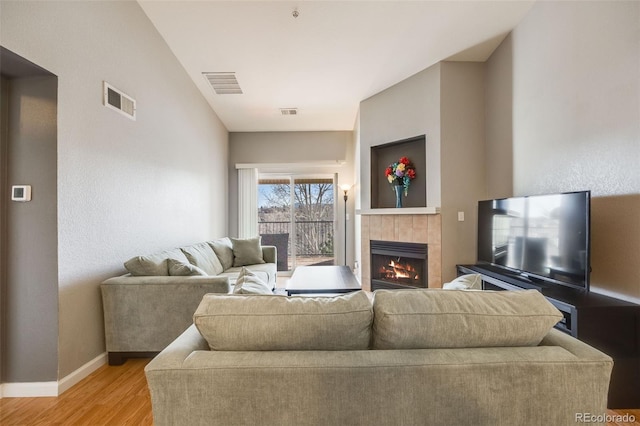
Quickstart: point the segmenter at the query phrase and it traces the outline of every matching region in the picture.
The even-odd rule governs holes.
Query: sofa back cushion
[[[194,315],[194,323],[212,350],[225,351],[323,350],[359,350],[368,349],[370,341],[373,316],[371,304],[366,294],[361,291],[341,296],[331,297],[307,297],[297,296],[291,297],[272,295],[226,295],[206,294]]]
[[[562,317],[561,313],[536,290],[508,291],[474,291],[434,290],[379,290],[374,293],[374,316],[372,345],[374,349],[417,349],[440,348],[530,346],[538,345],[542,339]]]
[[[209,275],[217,275],[223,272],[223,268],[218,258],[209,244],[205,242],[192,245],[191,246],[181,247],[181,249],[188,260],[191,264],[196,266],[201,269]]]
[[[123,263],[129,273],[134,276],[169,276],[169,269],[167,260],[170,258],[184,263],[188,263],[188,260],[180,249],[175,249],[166,251],[149,255],[140,256],[136,256]]]
[[[228,237],[224,237],[208,242],[214,251],[220,262],[224,270],[226,270],[233,267],[234,259],[234,255],[231,241]]]
[[[200,268],[187,262],[182,262],[171,258],[168,259],[169,275],[172,276],[207,276],[208,274]]]

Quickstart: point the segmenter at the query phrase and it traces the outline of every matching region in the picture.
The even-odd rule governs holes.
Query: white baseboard
[[[105,352],[85,364],[70,374],[58,381],[58,395],[61,394],[85,378],[103,365],[107,364],[107,353]]]
[[[58,383],[54,381],[48,382],[37,382],[15,383],[6,383],[2,384],[2,398],[13,397],[53,397],[58,396]]]
[[[54,397],[58,396],[69,389],[103,365],[107,363],[107,354],[103,353],[85,364],[70,374],[58,381],[44,382],[12,383],[6,383],[0,384],[0,398],[9,397]]]

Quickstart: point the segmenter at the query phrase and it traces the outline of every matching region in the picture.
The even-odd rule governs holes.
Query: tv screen
[[[590,191],[518,197],[480,201],[478,205],[478,262],[488,263],[548,282],[588,290],[589,286],[590,258]]]

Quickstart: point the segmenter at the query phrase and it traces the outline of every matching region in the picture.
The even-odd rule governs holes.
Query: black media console
[[[538,289],[565,317],[557,324],[556,328],[602,351],[614,359],[614,364],[608,398],[608,408],[640,408],[640,305],[591,292],[576,290],[566,287],[550,284],[509,274],[499,268],[488,265],[457,265],[457,275],[472,274],[481,274],[483,290],[518,290],[529,288]]]

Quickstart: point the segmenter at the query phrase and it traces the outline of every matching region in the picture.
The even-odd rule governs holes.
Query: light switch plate
[[[19,202],[26,202],[31,201],[31,185],[13,185],[11,193],[11,200]]]

